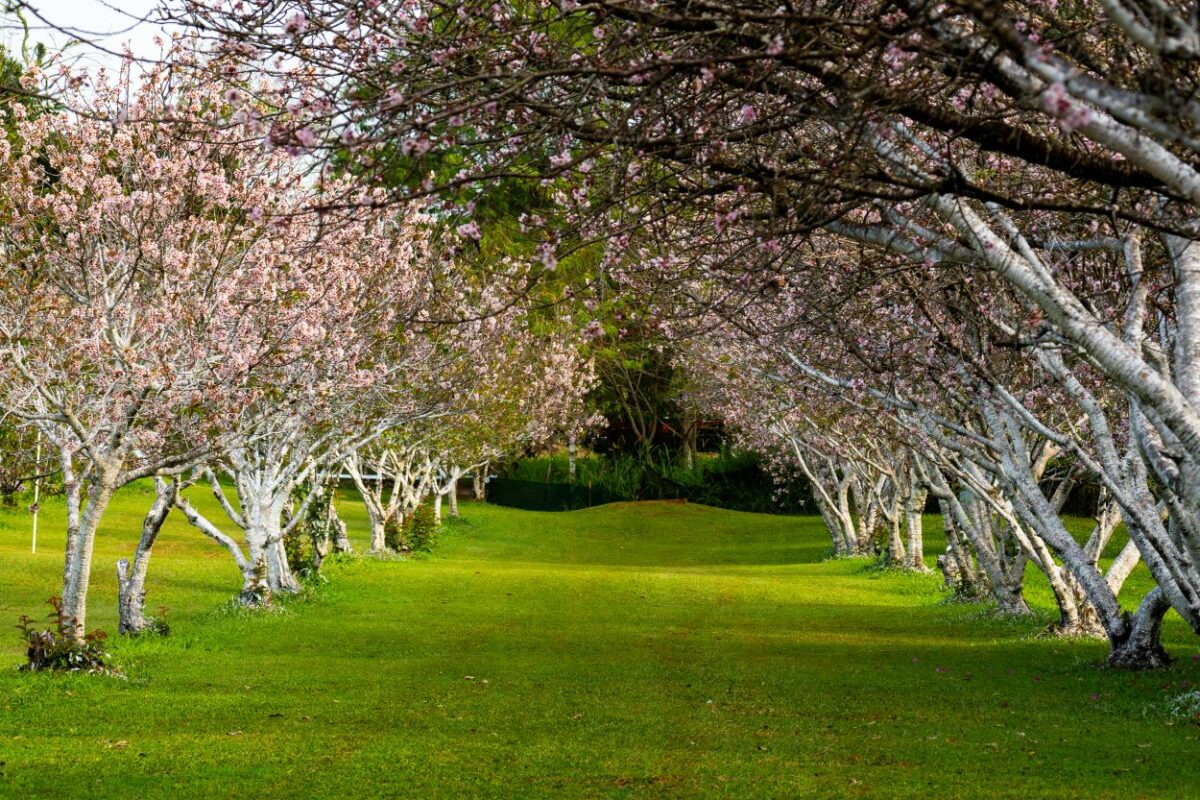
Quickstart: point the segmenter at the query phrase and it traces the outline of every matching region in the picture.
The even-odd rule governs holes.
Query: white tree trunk
[[[924,573],[929,569],[925,562],[923,548],[923,514],[927,496],[927,492],[921,490],[911,492],[905,511],[905,524],[908,541],[906,568]]]
[[[180,485],[174,480],[168,481],[156,476],[155,481],[155,499],[143,522],[142,533],[131,565],[127,559],[120,559],[117,564],[118,594],[118,633],[126,635],[137,635],[147,628],[148,622],[145,617],[146,581],[152,550],[163,525],[175,503]]]
[[[577,456],[576,433],[570,432],[568,439],[568,483],[573,485],[576,481],[577,473]]]
[[[116,487],[116,465],[101,462],[92,464],[89,478],[86,484],[86,500],[79,521],[78,533],[68,539],[65,573],[62,596],[62,610],[64,622],[64,634],[73,639],[82,639],[86,631],[87,598],[95,537],[101,518],[109,503]]]

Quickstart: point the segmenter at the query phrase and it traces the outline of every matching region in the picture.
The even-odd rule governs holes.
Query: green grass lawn
[[[34,675],[0,670],[0,797],[430,798],[1187,797],[1200,795],[1200,727],[1163,716],[1158,706],[1200,678],[1195,637],[1173,618],[1167,622],[1168,647],[1181,661],[1171,672],[1135,675],[1101,669],[1103,644],[1036,638],[1037,623],[989,620],[978,607],[942,604],[938,578],[869,571],[861,560],[823,561],[828,541],[817,519],[761,516],[653,502],[546,515],[468,504],[434,556],[404,561],[357,560],[331,567],[327,586],[283,613],[245,617],[214,610],[239,589],[238,572],[225,552],[173,517],[151,566],[149,606],[168,605],[173,637],[113,644],[128,679]],[[50,503],[37,556],[28,555],[28,515],[0,514],[0,618],[42,612],[61,570],[61,506]],[[114,560],[132,549],[149,494],[135,487],[121,493],[97,545],[91,624],[115,628]],[[15,666],[22,656],[18,632],[0,637],[0,663]],[[360,547],[366,529],[360,510],[348,502],[342,506]],[[1048,610],[1044,589],[1034,586],[1034,599]],[[935,529],[929,539],[930,558],[940,545]]]

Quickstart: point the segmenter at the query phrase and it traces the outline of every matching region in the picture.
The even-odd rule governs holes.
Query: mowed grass
[[[462,798],[1187,797],[1200,795],[1199,727],[1161,714],[1161,703],[1200,679],[1195,638],[1175,619],[1167,623],[1168,644],[1181,663],[1168,673],[1134,675],[1102,669],[1103,644],[1036,637],[1039,623],[990,620],[978,607],[943,604],[938,578],[870,571],[861,560],[823,560],[828,540],[817,519],[760,516],[666,503],[646,502],[549,515],[467,504],[435,555],[406,561],[356,560],[329,568],[329,583],[282,614],[244,616],[214,611],[238,589],[238,574],[226,552],[173,518],[151,567],[149,605],[170,607],[171,639],[113,643],[127,679],[0,673],[0,797]],[[28,515],[0,516],[0,617],[41,612],[61,573],[61,505],[50,504],[37,557],[28,555]],[[114,628],[114,560],[132,549],[149,495],[138,486],[120,494],[97,547],[91,623]],[[19,635],[12,629],[0,642],[0,661],[15,667],[21,657]],[[361,547],[365,530],[361,512],[349,499],[341,506]],[[932,518],[929,557],[941,546]],[[1047,610],[1043,588],[1033,594]]]

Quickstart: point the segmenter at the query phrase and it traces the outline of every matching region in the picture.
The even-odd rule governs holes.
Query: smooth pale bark
[[[486,482],[488,469],[488,465],[486,464],[474,472],[473,483],[473,490],[476,501],[481,502],[486,501],[487,492],[486,491]]]
[[[117,487],[117,473],[118,465],[110,462],[93,462],[85,487],[85,501],[76,535],[68,540],[65,572],[62,596],[62,610],[64,621],[64,632],[69,638],[82,639],[85,633],[87,608],[87,594],[89,586],[95,536],[101,519]]]
[[[1140,561],[1140,553],[1135,542],[1129,540],[1110,566],[1106,575],[1106,579],[1115,595],[1119,593],[1125,581]]]
[[[435,486],[434,511],[435,520],[440,524],[442,503],[444,497],[448,502],[451,516],[458,517],[458,506],[457,495],[459,479],[470,470],[459,466],[453,466],[443,471],[442,475],[443,481],[440,485]]]
[[[1112,592],[1096,561],[1075,539],[1065,527],[1059,513],[1038,484],[1036,474],[1030,468],[1031,461],[1025,435],[1014,418],[986,403],[981,407],[994,435],[993,442],[998,452],[1001,469],[1014,510],[1023,523],[1054,549],[1073,579],[1074,584],[1095,611],[1097,620],[1113,646],[1128,637],[1128,623],[1116,597]],[[1062,629],[1069,633],[1089,633],[1077,608],[1072,609],[1064,596],[1064,582],[1061,570],[1051,570],[1042,562],[1063,613]],[[1049,558],[1038,552],[1038,558]]]
[[[961,499],[953,490],[942,468],[927,459],[921,459],[918,463],[923,482],[938,501],[944,517],[949,523],[946,527],[948,537],[955,545],[949,554],[953,560],[941,564],[944,573],[949,567],[958,584],[951,586],[965,597],[981,597],[989,593],[995,599],[1002,614],[1020,616],[1032,614],[1023,595],[1026,557],[1009,557],[1006,540],[1011,530],[994,519],[986,500],[978,494],[984,487],[968,488]],[[973,565],[965,552],[968,541],[975,557]]]
[[[880,514],[877,500],[878,494],[872,490],[871,484],[874,477],[862,465],[851,462],[844,462],[841,468],[848,491],[848,497],[852,501],[858,523],[856,527],[857,536],[853,544],[854,555],[874,555],[876,550],[874,542]],[[849,506],[845,507],[849,514]]]
[[[903,490],[897,475],[893,473],[880,475],[869,487],[871,495],[871,502],[877,509],[887,533],[883,555],[889,566],[903,566],[906,556],[900,531],[902,522]]]
[[[923,527],[923,514],[927,497],[927,492],[923,490],[910,490],[908,500],[905,506],[905,527],[908,539],[905,566],[914,571],[925,572],[929,570],[924,558]]]
[[[352,451],[345,460],[344,465],[351,477],[362,499],[367,512],[370,529],[370,540],[369,551],[373,553],[383,552],[386,548],[386,525],[390,517],[396,513],[399,492],[395,478],[391,483],[390,499],[385,499],[385,486],[383,473],[380,465],[376,464],[376,474],[373,485],[369,485],[364,469],[364,462],[357,451]]]
[[[1145,307],[1139,256],[1128,258],[1132,286],[1124,331],[1096,313],[1045,267],[1000,208],[988,211],[1007,225],[1003,232],[996,232],[968,199],[946,195],[933,195],[926,201],[929,208],[958,231],[967,256],[957,259],[965,264],[973,261],[1001,276],[1025,300],[1041,311],[1056,334],[1069,342],[1130,399],[1130,427],[1137,438],[1141,455],[1156,475],[1156,489],[1171,519],[1165,526],[1144,485],[1129,479],[1134,468],[1117,469],[1102,437],[1092,436],[1098,450],[1089,466],[1118,498],[1131,535],[1166,599],[1195,630],[1200,631],[1200,412],[1197,402],[1200,342],[1200,254],[1193,242],[1166,237],[1174,274],[1174,319],[1163,317],[1164,333],[1159,342],[1150,341],[1144,332]],[[1189,193],[1196,188],[1195,172],[1150,139],[1135,135],[1103,114],[1092,113],[1081,131],[1172,181],[1186,174]],[[1106,601],[1099,576],[1082,561],[1059,550],[1071,544],[1056,534],[1050,543],[1069,566],[1076,585],[1093,605],[1113,644],[1123,641],[1127,627]],[[1066,375],[1057,376],[1085,409],[1091,401]],[[1031,500],[1028,515],[1040,525],[1053,528],[1037,502]],[[1040,61],[1037,68],[1049,75],[1060,68]],[[872,243],[899,250],[888,238],[875,238]],[[1092,456],[1076,447],[1074,453],[1086,462]],[[1046,349],[1037,355],[1044,365],[1051,360]],[[1094,428],[1099,414],[1087,409]],[[1058,77],[1075,90],[1068,75]]]
[[[574,432],[570,432],[568,439],[568,483],[573,485],[576,481],[577,465],[577,451],[576,436]]]
[[[831,465],[828,468],[836,482],[836,503],[834,515],[839,525],[840,539],[840,548],[835,546],[835,552],[841,555],[859,555],[859,544],[861,532],[858,527],[862,517],[855,514],[852,505],[851,491],[854,481],[852,476],[844,472],[839,479],[837,469]]]
[[[916,454],[905,445],[886,445],[869,440],[863,444],[847,441],[846,445],[854,460],[854,467],[859,485],[868,491],[870,507],[876,512],[863,515],[860,531],[867,531],[865,537],[869,540],[875,538],[870,534],[873,516],[881,517],[886,525],[887,535],[886,557],[889,565],[920,572],[928,571],[923,554],[922,516],[928,492],[922,486]]]
[[[907,564],[908,558],[901,532],[902,521],[898,502],[891,512],[885,515],[889,531],[889,542],[887,550],[888,562],[894,566],[903,566]]]
[[[118,597],[118,633],[126,635],[137,635],[147,628],[148,622],[145,616],[146,580],[153,547],[164,523],[174,505],[179,489],[178,481],[169,481],[157,476],[154,481],[155,489],[155,498],[143,521],[141,536],[132,563],[126,559],[120,559],[117,563]]]
[[[1132,349],[1102,321],[1097,319],[1078,298],[1063,286],[1050,280],[1033,264],[1012,249],[1005,239],[990,228],[965,200],[945,195],[935,195],[928,201],[943,218],[977,243],[975,250],[983,262],[995,270],[1026,298],[1040,309],[1059,331],[1081,348],[1112,381],[1150,410],[1175,437],[1193,460],[1200,460],[1200,413],[1174,384]],[[1199,485],[1191,500],[1200,499]]]
[[[292,446],[282,438],[280,442],[266,442],[255,448],[232,449],[223,468],[233,481],[237,491],[236,504],[228,498],[214,471],[210,468],[204,471],[214,496],[230,521],[242,531],[246,549],[245,556],[234,542],[181,497],[176,502],[190,522],[204,533],[222,543],[234,556],[243,574],[243,587],[239,599],[247,605],[268,604],[273,593],[296,593],[302,587],[288,563],[283,540],[303,519],[310,505],[318,495],[326,475],[310,456],[311,450]],[[292,502],[295,489],[311,477],[315,488],[306,495],[297,508]]]
[[[1200,461],[1200,415],[1183,390],[1153,364],[1146,361],[1128,335],[1121,339],[1093,315],[1066,289],[1048,281],[994,235],[963,202],[942,199],[937,206],[984,245],[982,250],[989,263],[1034,301],[1069,339],[1075,342],[1104,373],[1127,393],[1136,407],[1131,415],[1134,429],[1139,432],[1141,446],[1151,466],[1165,462],[1153,454],[1161,448],[1156,440],[1168,440],[1193,467]],[[1167,476],[1185,479],[1165,482],[1162,487],[1169,508],[1173,499],[1178,501],[1172,512],[1178,530],[1186,535],[1175,541],[1163,535],[1146,502],[1134,498],[1113,472],[1100,466],[1100,472],[1121,502],[1134,537],[1150,570],[1169,601],[1193,628],[1200,631],[1200,576],[1196,570],[1195,552],[1200,546],[1200,538],[1196,534],[1194,509],[1200,506],[1200,480],[1187,480],[1189,470],[1167,469]],[[1105,626],[1114,642],[1121,638],[1119,631],[1124,625]],[[1176,266],[1177,276],[1186,277],[1192,268]],[[1079,582],[1091,594],[1090,577]],[[1139,425],[1139,417],[1144,417],[1150,425]],[[1109,616],[1100,608],[1102,619]],[[1068,380],[1063,386],[1074,388]]]
[[[806,443],[796,436],[784,431],[784,436],[794,454],[794,460],[809,483],[813,499],[830,534],[835,556],[855,556],[868,554],[863,546],[854,511],[851,507],[851,485],[856,478],[846,461],[838,462],[820,453],[810,452]]]
[[[1200,254],[1192,241],[1164,236],[1171,259],[1174,307],[1158,319],[1159,336],[1146,336],[1144,284],[1136,232],[1124,240],[1131,288],[1124,327],[1115,324],[1106,306],[1083,300],[1043,262],[1003,209],[989,205],[985,216],[976,202],[951,195],[931,194],[922,202],[941,221],[955,228],[954,261],[998,274],[1029,306],[1041,312],[1053,346],[1035,349],[1043,366],[1061,351],[1072,352],[1102,373],[1107,383],[1130,399],[1129,427],[1137,438],[1139,453],[1156,477],[1153,491],[1136,475],[1137,465],[1119,469],[1106,435],[1094,435],[1105,424],[1088,395],[1068,374],[1055,376],[1088,413],[1095,452],[1088,452],[1076,442],[1062,441],[1117,496],[1131,536],[1165,598],[1196,632],[1200,632],[1200,391]],[[1193,166],[1161,145],[1153,130],[1139,131],[1137,126],[1158,118],[1131,104],[1128,94],[1108,91],[1061,60],[1034,55],[1030,48],[1023,64],[996,51],[993,65],[1033,97],[1051,85],[1066,92],[1058,103],[1062,115],[1081,113],[1078,132],[1154,174],[1183,194],[1200,198],[1200,175]],[[1070,570],[1069,582],[1091,602],[1114,646],[1124,641],[1127,624],[1120,621],[1098,575],[1058,532],[1041,503],[1029,495],[1019,503],[1029,525],[1038,528]],[[931,252],[900,226],[842,226],[842,234],[907,255]],[[919,159],[881,136],[875,147],[898,171],[919,180],[929,175],[922,162],[937,153],[909,127],[896,123],[923,154]],[[948,25],[931,29],[953,44],[971,48],[981,45],[961,38],[961,29]],[[1151,636],[1156,628],[1147,623],[1143,629]],[[1038,233],[1050,243],[1059,237]],[[1165,525],[1160,514],[1164,509],[1170,517]]]
[[[338,517],[333,521],[334,527],[334,553],[341,553],[352,554],[353,550],[348,536],[345,522]]]
[[[64,560],[63,584],[65,585],[71,570],[71,563],[70,554],[76,550],[80,530],[82,509],[82,482],[75,469],[72,451],[67,447],[60,450],[67,518],[66,537],[66,550],[67,556]]]
[[[965,600],[977,600],[982,598],[993,589],[984,572],[980,569],[970,548],[960,531],[954,514],[946,501],[939,498],[938,502],[943,519],[943,528],[947,541],[946,552],[937,559],[938,566],[942,572],[946,586],[957,598]],[[1023,604],[1023,596],[1018,594],[1017,598]]]
[[[300,585],[288,563],[282,537],[287,532],[282,521],[285,509],[289,505],[294,484],[288,481],[268,484],[261,473],[253,469],[247,472],[238,471],[235,466],[234,478],[238,488],[238,504],[241,510],[236,521],[242,527],[250,562],[259,566],[259,572],[265,571],[265,585],[270,593],[294,593],[300,591]]]
[[[267,588],[258,569],[258,563],[252,561],[244,555],[241,548],[236,541],[224,533],[196,510],[184,496],[180,495],[176,498],[176,505],[188,521],[202,533],[225,547],[236,563],[243,579],[243,588],[238,600],[248,605],[258,605],[265,599]]]
[[[1162,647],[1154,639],[1161,629],[1153,620],[1162,617],[1156,606],[1162,599],[1188,607],[1189,584],[1194,585],[1195,572],[1189,569],[1189,559],[1175,546],[1180,537],[1172,536],[1170,529],[1181,516],[1177,511],[1169,516],[1167,527],[1149,488],[1143,459],[1132,449],[1123,458],[1118,451],[1102,406],[1085,387],[1068,372],[1058,355],[1051,353],[1041,355],[1038,362],[1059,381],[1087,414],[1091,438],[1095,446],[1095,459],[1075,444],[1075,453],[1101,481],[1124,518],[1131,537],[1159,584],[1157,596],[1143,598],[1144,614],[1131,618],[1121,609],[1116,597],[1124,578],[1137,562],[1127,549],[1110,568],[1110,574],[1097,581],[1099,556],[1117,521],[1111,512],[1098,512],[1098,526],[1088,543],[1080,549],[1058,518],[1062,507],[1047,503],[1039,488],[1018,469],[1012,472],[1015,488],[1029,504],[1022,509],[1040,527],[1044,536],[1070,571],[1071,587],[1094,608],[1095,621],[1085,608],[1084,627],[1101,625],[1110,642],[1114,662],[1129,668],[1155,668],[1164,663],[1158,654]],[[1130,402],[1132,441],[1139,442],[1139,406]],[[1169,484],[1158,487],[1166,498],[1165,505],[1170,510],[1172,491]],[[1022,437],[1018,434],[1007,437],[1019,449]],[[1145,658],[1142,667],[1135,664],[1138,657]]]
[[[359,491],[367,510],[371,528],[371,552],[381,552],[387,549],[386,530],[389,523],[398,524],[415,510],[431,492],[439,498],[443,492],[435,480],[436,464],[426,455],[415,448],[395,446],[381,448],[369,459],[359,450],[352,451],[345,456],[344,465]],[[367,467],[375,471],[374,481],[367,478]]]
[[[295,593],[301,591],[301,586],[288,561],[285,546],[282,539],[282,533],[269,540],[265,550],[267,556],[268,574],[268,584],[273,592]]]
[[[1105,611],[1115,606],[1115,598],[1108,595],[1094,581],[1099,572],[1094,559],[1087,558],[1086,552],[1078,546],[1062,555],[1071,570],[1070,574],[1056,562],[1046,542],[1062,546],[1065,537],[1074,541],[1061,521],[1061,504],[1065,499],[1065,492],[1059,492],[1058,500],[1046,499],[1039,482],[1054,450],[1045,447],[1034,457],[1016,420],[1010,415],[1003,414],[989,402],[981,401],[979,405],[992,437],[993,451],[1000,456],[996,475],[1005,500],[1001,512],[1032,561],[1046,577],[1060,612],[1060,620],[1053,629],[1064,635],[1100,635],[1103,631],[1092,621],[1094,614],[1084,612],[1094,594],[1103,606],[1095,610],[1102,624]],[[1085,575],[1094,582],[1086,585],[1078,574]]]

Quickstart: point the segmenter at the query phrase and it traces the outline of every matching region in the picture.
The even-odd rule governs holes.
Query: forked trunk
[[[1170,607],[1161,589],[1155,588],[1145,597],[1132,617],[1128,636],[1122,641],[1114,643],[1108,659],[1109,666],[1133,670],[1144,670],[1164,668],[1170,665],[1171,659],[1162,646],[1160,640],[1163,617]]]

